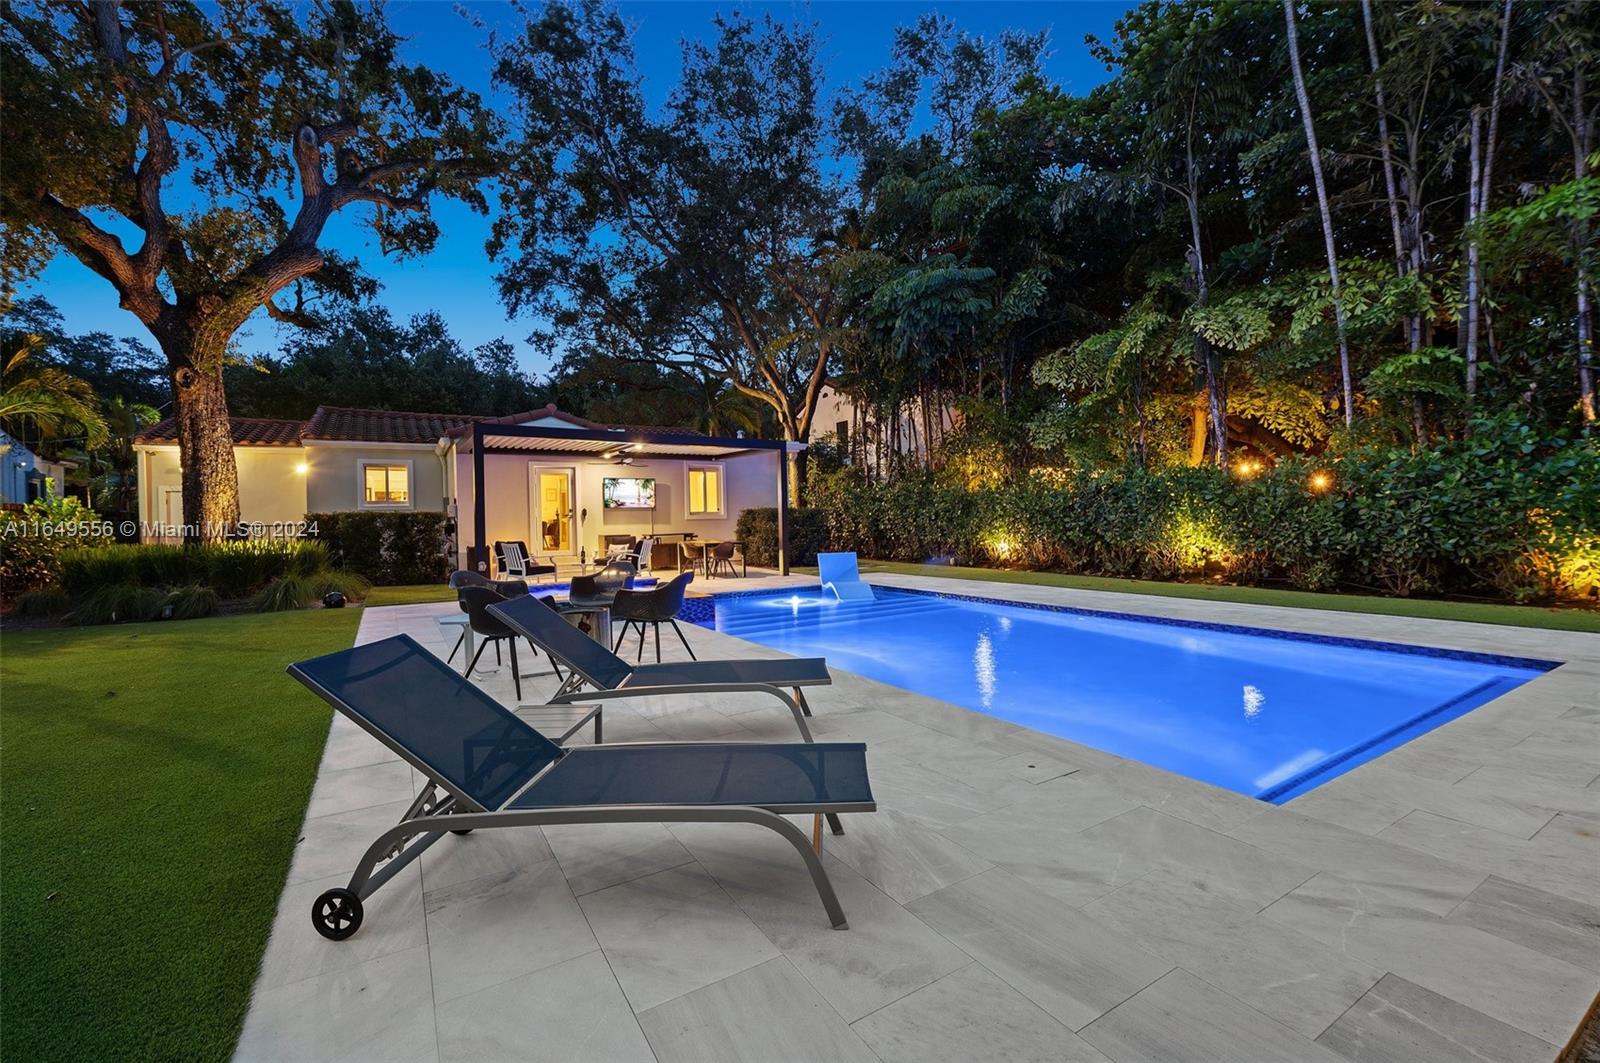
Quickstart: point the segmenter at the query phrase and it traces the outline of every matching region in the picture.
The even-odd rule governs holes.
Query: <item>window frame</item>
[[[727,511],[726,490],[726,463],[712,461],[708,462],[685,462],[685,519],[702,520],[725,519]],[[716,473],[717,495],[717,509],[698,512],[692,511],[693,497],[691,484],[694,471],[712,471]]]
[[[413,459],[359,458],[356,463],[357,508],[361,510],[392,511],[406,511],[415,509],[416,493],[414,463]],[[407,501],[402,503],[392,502],[369,502],[366,498],[366,470],[375,466],[388,469],[397,468],[404,468],[406,473],[407,493]]]

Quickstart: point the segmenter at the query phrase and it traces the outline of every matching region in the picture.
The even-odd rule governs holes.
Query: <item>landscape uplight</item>
[[[1312,472],[1308,480],[1308,485],[1313,491],[1320,492],[1325,491],[1332,486],[1333,480],[1332,474],[1325,470],[1317,470]]]

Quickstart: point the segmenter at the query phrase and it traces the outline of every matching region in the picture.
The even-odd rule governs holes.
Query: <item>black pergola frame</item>
[[[485,461],[486,454],[585,456],[588,452],[551,448],[496,446],[487,443],[489,437],[509,437],[518,439],[581,440],[613,444],[621,450],[637,443],[653,447],[722,448],[722,453],[711,454],[659,452],[640,456],[663,460],[718,460],[765,452],[777,454],[777,567],[780,575],[789,575],[787,497],[789,492],[788,441],[718,437],[668,431],[587,429],[475,422],[471,426],[473,481],[473,539],[469,556],[473,568],[488,568],[489,552],[486,540]]]

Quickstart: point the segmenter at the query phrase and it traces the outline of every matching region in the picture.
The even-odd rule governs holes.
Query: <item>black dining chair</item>
[[[458,602],[468,617],[468,624],[481,641],[463,675],[470,677],[479,659],[491,643],[495,646],[497,663],[502,663],[500,642],[508,642],[515,695],[520,700],[520,672],[516,647],[517,636],[514,631],[487,611],[488,606],[527,595],[526,586],[517,581],[507,581],[489,586],[468,585],[458,588]],[[530,649],[537,653],[530,643]]]
[[[631,586],[636,570],[633,561],[625,559],[618,559],[610,562],[600,571],[591,575],[577,575],[572,577],[569,583],[568,601],[574,604],[608,604],[618,592]]]
[[[486,587],[499,589],[502,596],[508,596],[512,593],[522,593],[526,591],[526,584],[521,581],[496,581],[475,572],[467,570],[457,570],[449,577],[447,584],[450,589],[458,591],[464,587]],[[445,662],[452,662],[456,653],[460,651],[466,639],[466,631],[464,627]],[[468,612],[466,603],[458,595],[458,605],[463,613]]]
[[[639,631],[639,647],[635,659],[642,660],[646,624],[652,625],[654,631],[657,662],[661,660],[659,631],[661,623],[671,623],[692,660],[696,658],[677,622],[677,616],[682,608],[687,587],[694,577],[693,571],[685,571],[666,584],[647,590],[622,590],[617,593],[611,607],[612,621],[623,621],[622,630],[617,636],[612,652],[616,653],[631,627],[637,626]]]

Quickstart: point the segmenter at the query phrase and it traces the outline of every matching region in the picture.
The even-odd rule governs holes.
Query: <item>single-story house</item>
[[[605,535],[732,539],[739,514],[749,508],[778,506],[783,525],[788,469],[785,453],[803,444],[744,438],[717,438],[682,429],[600,424],[549,407],[501,417],[387,411],[320,406],[309,420],[231,418],[243,523],[290,528],[310,513],[353,511],[442,511],[452,519],[458,565],[488,570],[493,541],[522,540],[535,555],[569,563],[604,552]],[[183,523],[176,425],[169,418],[137,436],[139,506],[148,539],[172,538]]]
[[[40,456],[24,444],[0,430],[0,503],[25,504],[43,497],[48,489],[57,498],[64,497],[68,472],[77,467],[77,463],[65,460],[53,460]]]

